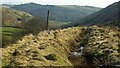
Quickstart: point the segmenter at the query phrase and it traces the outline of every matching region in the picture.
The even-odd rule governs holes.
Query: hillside
[[[1,10],[2,8],[2,16],[3,14],[2,19],[2,28],[0,28],[1,31],[2,29],[2,45],[1,43],[2,47],[3,47],[11,43],[13,43],[19,39],[19,38],[28,33],[34,33],[34,34],[45,29],[46,27],[45,28],[46,24],[46,20],[44,18],[40,17],[35,17],[31,15],[28,13],[18,10],[13,9],[5,6],[1,6],[3,7],[0,7]],[[53,21],[49,21],[48,29],[55,29],[59,28],[66,23],[64,21],[64,23]]]
[[[89,27],[75,27],[64,29],[53,30],[49,31],[49,30],[41,32],[37,35],[31,35],[33,34],[27,35],[25,36],[18,41],[17,40],[16,44],[13,44],[5,48],[2,48],[3,53],[2,58],[3,62],[3,66],[9,65],[12,66],[70,66],[93,65],[93,64],[96,65],[120,65],[120,34],[117,30],[113,30],[109,27],[102,27],[93,26]]]
[[[1,7],[2,11],[2,26],[18,26],[22,24],[24,22],[22,21],[27,21],[31,19],[32,17],[33,19],[33,16],[25,12],[13,9],[6,7]]]
[[[41,16],[45,17],[48,15],[46,15],[48,10],[50,10],[50,20],[62,22],[73,22],[86,16],[97,11],[101,9],[101,8],[96,7],[84,6],[70,5],[72,6],[68,5],[62,5],[64,6],[55,5],[43,5],[32,3],[25,3],[27,4],[16,5],[11,8],[13,8],[19,10],[21,10],[29,13],[35,16]]]
[[[120,27],[120,5],[119,7],[120,3],[120,2],[115,2],[117,3],[114,3],[103,9],[90,15],[86,17],[81,20],[78,20],[76,24],[73,25],[89,25],[98,24],[96,25],[110,24],[111,23]]]
[[[4,46],[10,44],[8,43],[13,43],[14,42],[22,36],[23,36],[24,32],[22,31],[25,31],[21,28],[25,26],[22,25],[26,22],[25,21],[31,20],[29,19],[33,18],[33,16],[25,12],[13,9],[10,8],[5,6],[1,6],[0,9],[2,9],[2,27],[0,29],[2,33],[1,32],[2,36],[2,40],[1,38],[2,41],[1,46],[4,47]]]

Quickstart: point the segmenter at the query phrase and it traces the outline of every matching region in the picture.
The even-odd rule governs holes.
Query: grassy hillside
[[[50,20],[48,25],[48,29],[58,29],[62,28],[62,26],[66,25],[71,22],[62,22],[52,21]]]
[[[27,3],[25,4],[17,5],[13,7],[12,8],[24,11],[29,13],[35,16],[41,16],[46,17],[48,9],[49,11],[50,9],[50,20],[58,21],[63,22],[73,22],[86,16],[97,11],[101,9],[101,8],[94,7],[82,6],[78,6],[74,5],[68,6],[70,5],[61,6],[57,5],[59,6],[53,5],[43,5],[32,3]]]
[[[7,46],[9,47],[5,48],[5,50],[3,48],[4,57],[6,54],[6,58],[5,56],[3,61],[5,66],[6,65],[22,65],[27,66],[25,65],[32,66],[54,66],[52,65],[59,66],[72,66],[72,65],[68,59],[67,61],[67,57],[70,52],[70,46],[69,48],[70,44],[72,48],[72,44],[78,44],[74,41],[77,40],[78,40],[79,33],[78,31],[82,32],[78,29],[80,28],[72,28],[74,29],[68,28],[70,29],[58,30],[52,31],[48,31],[40,32],[36,37],[32,35],[30,35],[23,37],[20,42],[20,40],[16,43],[18,44],[14,44],[11,46]],[[13,53],[14,53],[16,49],[17,53],[16,56],[14,56],[14,59],[10,60],[10,58],[13,58],[12,52]],[[8,48],[9,53],[4,51]],[[70,31],[68,30],[72,30],[72,32],[67,33],[67,31]],[[25,57],[25,55],[27,55],[30,57]],[[14,62],[12,62],[10,61],[14,60]],[[19,54],[18,56],[18,52],[19,50]],[[51,32],[50,33],[50,34],[47,33]],[[66,36],[66,40],[65,38]],[[35,40],[32,40],[33,39]],[[40,40],[42,41],[39,41]],[[18,45],[19,44],[21,45]],[[23,52],[25,53],[22,53]],[[23,63],[24,62],[26,63]]]
[[[114,3],[103,9],[90,15],[86,17],[81,20],[78,20],[76,24],[73,25],[92,25],[97,24],[98,25],[109,24],[113,23],[112,24],[120,27],[120,19],[119,21],[120,17],[120,5],[119,7],[120,2],[115,2],[117,3]]]
[[[40,17],[34,17],[31,15],[25,12],[24,12],[10,8],[6,7],[1,7],[1,8],[3,12],[2,15],[3,13],[3,18],[2,16],[3,20],[2,25],[4,27],[0,28],[2,31],[2,42],[3,40],[2,45],[4,47],[9,44],[14,43],[21,37],[26,34],[31,33],[36,34],[40,31],[41,31],[45,30],[46,26],[46,20],[44,18]],[[56,29],[61,28],[62,25],[64,25],[64,23],[53,21],[49,21],[49,23],[48,28],[51,29]]]
[[[2,26],[9,26],[22,27],[23,25],[22,24],[31,19],[32,17],[33,19],[33,16],[25,12],[21,11],[20,11],[6,7],[1,7],[2,11]]]
[[[18,40],[20,37],[24,35],[24,31],[26,31],[22,28],[25,27],[24,24],[25,23],[27,22],[25,21],[31,20],[29,19],[33,18],[33,16],[29,14],[28,13],[13,9],[7,7],[1,6],[0,9],[2,9],[2,27],[0,29],[2,32],[2,44],[1,42],[2,46],[3,47],[7,46],[5,45],[11,44]]]
[[[0,28],[2,29],[2,45],[3,47],[11,43],[13,43],[20,38],[23,34],[23,29],[11,27],[4,27]]]
[[[64,29],[54,30],[49,31],[49,30],[41,32],[37,35],[31,35],[33,34],[27,35],[25,36],[18,41],[17,40],[16,44],[11,44],[13,45],[6,47],[8,48],[2,48],[3,52],[3,59],[2,57],[3,62],[3,66],[10,65],[15,66],[70,66],[93,65],[115,65],[120,65],[120,33],[116,30],[112,30],[111,27],[102,27],[93,26],[89,27],[75,27]]]

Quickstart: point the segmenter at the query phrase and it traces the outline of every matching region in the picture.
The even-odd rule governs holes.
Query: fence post
[[[47,30],[48,30],[48,26],[49,20],[49,11],[48,9],[47,18],[46,29]]]

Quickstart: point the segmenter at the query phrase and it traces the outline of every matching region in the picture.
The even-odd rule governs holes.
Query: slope
[[[25,12],[17,10],[10,8],[6,7],[2,6],[4,7],[1,7],[2,11],[2,26],[16,26],[16,27],[21,25],[25,20],[27,21],[31,19],[32,17],[33,19],[33,16]]]
[[[103,9],[90,15],[86,17],[81,20],[78,20],[76,24],[74,25],[90,25],[97,24],[98,25],[107,24],[111,23],[116,25],[120,27],[120,23],[119,25],[120,19],[120,2],[115,2],[117,3],[114,3]]]
[[[0,7],[1,10],[2,8],[2,27],[0,29],[2,33],[1,32],[2,36],[2,37],[1,41],[2,39],[1,47],[4,47],[9,44],[14,42],[20,38],[22,36],[23,36],[25,30],[22,29],[22,27],[24,27],[23,23],[24,25],[25,21],[31,20],[29,19],[33,18],[33,16],[25,12],[17,10],[2,6],[3,7]]]
[[[64,29],[55,30],[47,31],[40,32],[39,34],[34,36],[35,35],[29,34],[31,35],[27,35],[19,40],[16,44],[12,44],[12,46],[8,46],[7,48],[3,48],[3,66],[10,65],[15,66],[77,66],[94,64],[95,65],[119,65],[120,63],[120,34],[117,30],[113,30],[109,27],[102,27],[93,26],[89,27],[75,27]]]
[[[63,6],[65,5],[61,6],[57,5],[59,6],[53,5],[43,5],[32,3],[27,3],[25,4],[17,5],[13,7],[12,8],[24,11],[29,13],[35,16],[41,16],[46,17],[47,11],[48,10],[50,10],[50,20],[58,21],[63,22],[73,22],[77,20],[78,19],[80,19],[88,15],[101,9],[102,8],[92,7],[86,6],[82,6],[70,5],[72,6],[67,5]]]

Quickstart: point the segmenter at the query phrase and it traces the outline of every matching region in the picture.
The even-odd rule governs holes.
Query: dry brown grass
[[[118,62],[120,53],[116,50],[120,49],[118,43],[120,42],[120,38],[118,38],[117,32],[109,29],[110,28],[105,29],[101,27],[93,26],[91,27],[74,27],[65,29],[51,30],[41,32],[37,35],[32,35],[32,34],[25,36],[15,44],[10,45],[12,46],[8,46],[8,47],[3,49],[3,65],[15,65],[28,66],[32,65],[33,66],[72,66],[87,65],[92,65],[88,63],[90,62],[88,61],[92,60],[91,64],[99,65],[103,64],[104,65],[110,65],[115,63]],[[84,46],[83,52],[78,56],[77,57],[73,55],[73,52],[77,52],[76,51],[80,46]],[[46,58],[46,56],[52,55],[52,56]],[[14,53],[15,55],[15,56],[13,55]],[[92,57],[91,58],[91,59],[88,58]],[[110,58],[112,59],[109,59]]]

